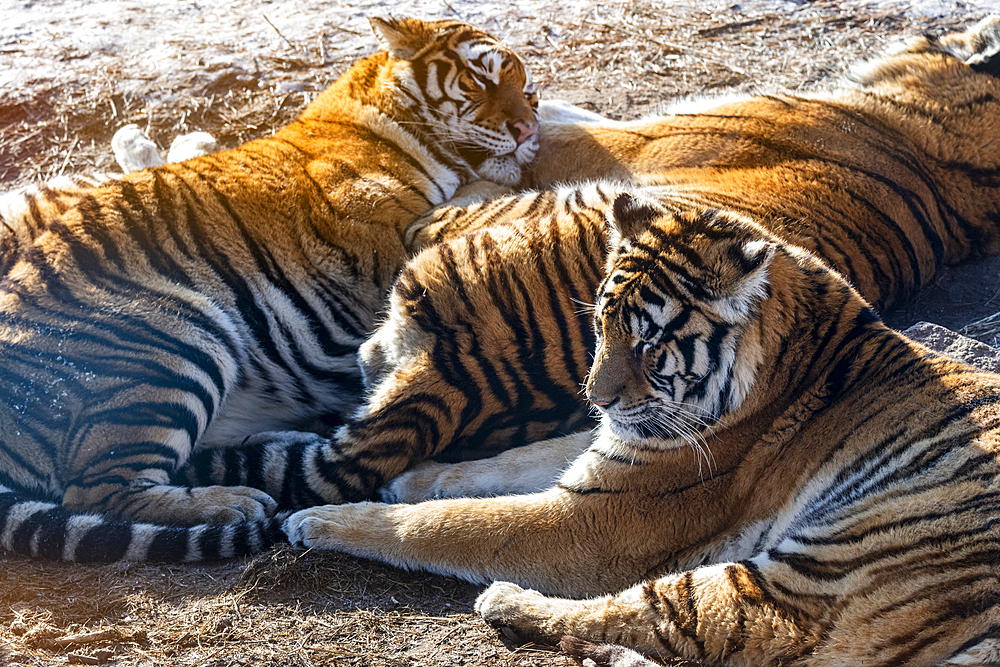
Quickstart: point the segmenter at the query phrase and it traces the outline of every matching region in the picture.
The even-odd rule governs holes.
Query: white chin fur
[[[518,184],[522,176],[522,167],[530,163],[534,158],[539,146],[537,136],[533,136],[518,146],[513,154],[492,157],[484,160],[476,170],[477,174],[483,179],[502,185],[514,186]]]
[[[625,427],[616,425],[611,419],[604,415],[601,420],[597,438],[595,443],[600,444],[600,449],[606,453],[622,452],[635,447],[648,450],[666,450],[687,447],[687,442],[681,438],[672,439],[643,437]]]

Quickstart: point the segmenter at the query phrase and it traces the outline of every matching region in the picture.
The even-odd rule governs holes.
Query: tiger
[[[357,350],[374,326],[393,279],[410,255],[402,240],[407,228],[425,213],[485,178],[499,186],[514,184],[537,151],[537,99],[530,73],[516,54],[489,33],[452,20],[371,19],[372,27],[387,48],[355,63],[285,128],[230,150],[132,172],[92,189],[59,194],[4,224],[0,302],[0,547],[7,552],[72,561],[205,560],[257,552],[283,536],[274,515],[282,499],[233,480],[199,487],[181,482],[176,475],[201,449],[239,446],[257,434],[341,421],[362,396]],[[285,479],[279,466],[264,465],[253,476]]]
[[[992,665],[1000,662],[1000,435],[1000,376],[948,359],[888,328],[858,291],[818,256],[737,212],[694,205],[672,210],[639,191],[619,193],[610,207],[606,274],[595,293],[594,329],[597,342],[584,392],[601,417],[590,444],[549,489],[532,494],[432,500],[415,504],[362,503],[320,506],[293,513],[284,524],[292,543],[337,551],[480,582],[495,581],[475,600],[477,614],[525,641],[566,644],[576,655],[623,664],[647,656],[698,660],[710,665]],[[711,475],[686,450],[693,441],[712,451]]]
[[[250,471],[231,478],[252,485],[252,472],[268,464],[294,471],[295,484],[268,490],[300,505],[380,499],[391,502],[414,502],[438,497],[539,491],[554,482],[560,467],[531,464],[535,460],[568,462],[586,448],[592,410],[580,393],[596,342],[589,313],[607,252],[605,219],[618,194],[636,189],[674,211],[699,206],[748,216],[786,241],[812,251],[844,276],[882,313],[934,279],[939,265],[1000,251],[1000,144],[992,140],[1000,127],[997,18],[962,33],[940,38],[921,37],[853,68],[844,80],[808,95],[762,95],[702,103],[702,109],[640,121],[613,122],[562,104],[540,103],[540,150],[523,181],[535,189],[439,206],[409,227],[405,242],[418,254],[405,266],[393,287],[382,323],[358,351],[367,397],[330,440],[293,432],[250,443],[238,452],[206,449],[188,482],[208,485],[224,479],[204,471]],[[562,435],[559,445],[505,452]],[[703,446],[695,453],[708,475],[712,448]],[[333,486],[327,468],[342,471]]]

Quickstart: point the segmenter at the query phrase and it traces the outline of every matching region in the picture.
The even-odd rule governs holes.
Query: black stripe
[[[129,523],[117,521],[103,523],[87,531],[77,544],[73,556],[74,562],[112,562],[120,560],[126,554],[132,538],[132,527]]]

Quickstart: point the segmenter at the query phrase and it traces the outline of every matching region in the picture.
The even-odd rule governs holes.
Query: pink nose
[[[514,129],[518,130],[518,134],[515,139],[518,145],[522,144],[525,141],[532,136],[537,134],[537,124],[532,124],[530,125],[522,121],[516,121],[513,125]]]

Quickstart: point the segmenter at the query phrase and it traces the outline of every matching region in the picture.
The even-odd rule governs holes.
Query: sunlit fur
[[[670,116],[633,123],[602,123],[583,117],[578,123],[542,125],[542,146],[532,177],[543,186],[572,178],[618,176],[622,180],[531,191],[474,205],[442,207],[413,227],[413,245],[429,247],[401,273],[384,322],[360,352],[371,394],[345,439],[367,469],[381,469],[366,481],[375,484],[432,455],[453,459],[484,454],[589,426],[581,388],[597,342],[588,331],[607,246],[619,243],[602,228],[617,193],[634,191],[638,180],[645,194],[673,211],[698,210],[751,219],[787,241],[805,247],[841,271],[880,311],[933,279],[939,264],[1000,250],[1000,79],[989,71],[1000,59],[987,57],[1000,47],[1000,20],[995,19],[965,33],[937,41],[922,37],[857,69],[850,79],[810,96],[745,97],[695,115]],[[736,365],[731,322],[754,303],[748,299],[717,303],[713,312],[680,312],[659,304],[677,286],[652,284],[626,307],[629,328],[652,336],[676,318],[684,318],[676,343],[649,363],[677,370],[649,403],[611,407],[616,419],[605,426],[624,438],[682,436],[709,478],[716,466],[705,430],[748,393],[747,372],[733,374],[724,387],[709,370]],[[660,410],[700,393],[681,410]],[[387,498],[414,499],[390,489]],[[566,116],[564,107],[544,117]],[[492,479],[506,477],[499,467]]]
[[[679,656],[712,665],[886,666],[991,665],[1000,661],[1000,584],[995,571],[1000,554],[1000,377],[941,357],[886,327],[854,289],[810,252],[780,239],[741,216],[694,207],[676,212],[625,193],[613,204],[613,246],[595,320],[602,338],[586,389],[613,427],[601,432],[551,489],[535,494],[438,500],[409,505],[369,503],[311,508],[293,514],[284,525],[293,542],[485,582],[499,579],[476,600],[478,614],[527,641],[557,643],[568,634],[590,642],[617,644],[664,658]],[[718,410],[702,432],[715,458],[714,476],[706,479],[682,442],[683,433],[632,435],[612,406],[650,403],[648,411]],[[707,341],[724,322],[723,342],[707,346],[704,391],[692,392],[686,364],[660,365],[657,360],[676,349],[680,338]],[[673,317],[654,333],[632,310],[653,289],[665,313],[692,313],[689,318]],[[576,654],[643,665],[634,652],[590,649],[568,640]],[[742,376],[743,394],[728,390]]]
[[[1000,16],[965,31],[940,38],[921,36],[855,67],[840,81],[806,95],[739,96],[679,106],[676,114],[630,122],[558,122],[558,110],[542,123],[540,156],[524,184],[537,188],[586,179],[612,179],[667,185],[694,204],[743,213],[788,240],[814,252],[847,277],[866,299],[883,311],[933,280],[940,265],[1000,251],[1000,191],[996,176],[1000,147],[994,139],[1000,132],[1000,56]]]
[[[20,248],[31,244],[43,231],[48,221],[56,218],[75,206],[92,190],[115,179],[121,175],[103,174],[62,176],[22,189],[0,194],[0,276],[5,275],[18,259]]]
[[[274,539],[275,499],[249,486],[266,474],[282,479],[278,466],[255,469],[246,482],[208,456],[175,478],[170,477],[204,447],[237,445],[261,431],[298,428],[318,418],[341,420],[361,396],[356,350],[374,326],[392,281],[411,253],[403,241],[408,227],[427,211],[452,197],[460,186],[483,177],[513,184],[537,147],[534,88],[519,58],[489,35],[457,21],[372,20],[388,49],[357,62],[287,127],[236,149],[135,172],[93,189],[44,190],[26,196],[24,209],[4,218],[0,243],[0,546],[8,551],[71,560],[161,559],[186,561],[258,550]],[[186,485],[201,472],[219,474],[219,485]],[[156,529],[164,523],[194,528]],[[274,441],[260,434],[252,444]]]

